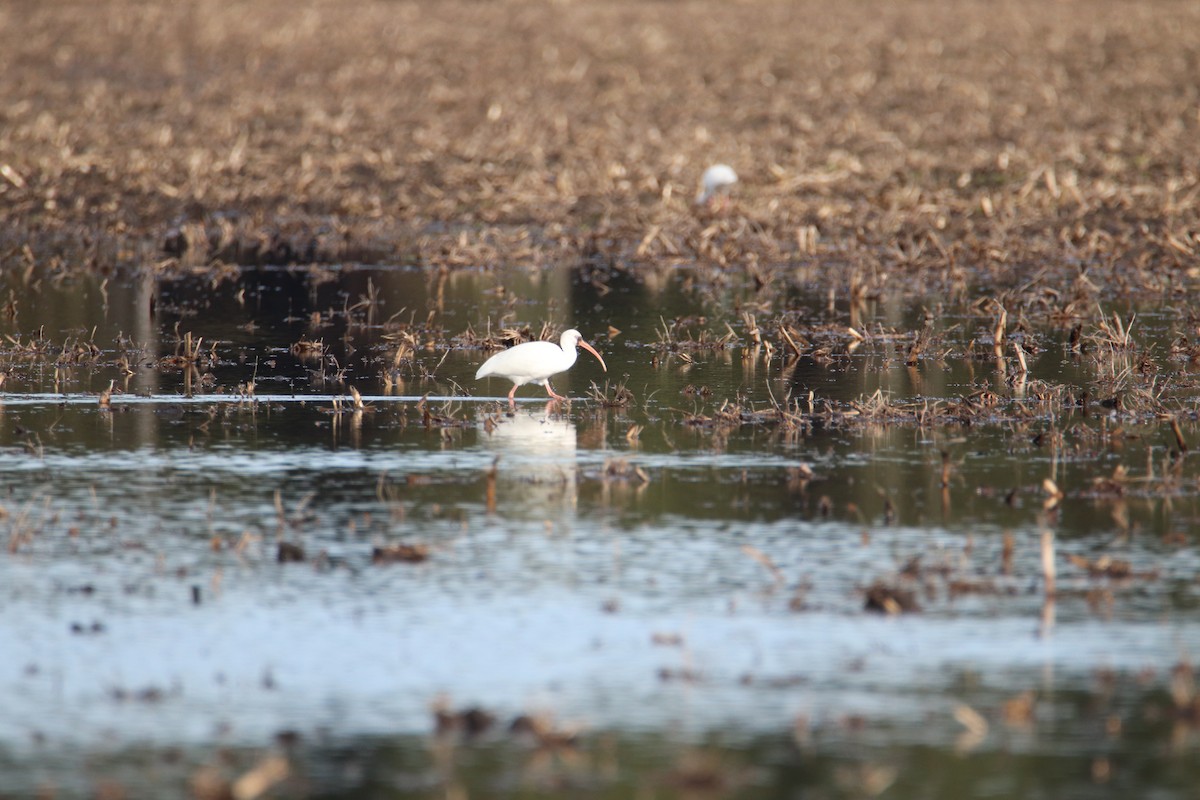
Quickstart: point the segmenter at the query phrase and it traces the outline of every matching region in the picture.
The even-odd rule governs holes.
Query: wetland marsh
[[[841,5],[750,3],[129,3],[92,4],[15,2],[0,10],[0,501],[0,697],[0,796],[101,797],[968,797],[1190,796],[1200,718],[1192,662],[1200,645],[1200,476],[1193,451],[1200,439],[1198,9],[1171,2]],[[609,370],[584,357],[554,382],[567,404],[526,386],[509,414],[506,381],[472,378],[489,354],[574,327],[596,346]],[[723,160],[743,177],[720,211],[690,204],[702,170]]]

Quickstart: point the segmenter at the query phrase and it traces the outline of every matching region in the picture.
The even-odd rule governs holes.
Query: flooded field
[[[994,325],[965,306],[940,305],[935,338],[948,353],[908,363],[908,334],[934,298],[856,308],[856,329],[816,358],[768,351],[748,336],[737,290],[709,300],[690,290],[684,272],[657,285],[617,276],[600,290],[569,270],[436,273],[408,268],[252,269],[194,278],[48,281],[25,293],[4,326],[1,444],[7,553],[0,561],[5,712],[0,728],[0,779],[10,793],[90,794],[107,785],[138,795],[262,780],[287,796],[490,794],[622,796],[627,793],[792,796],[797,793],[903,796],[1083,796],[1155,786],[1167,797],[1193,784],[1196,707],[1189,659],[1200,645],[1197,471],[1179,447],[1197,439],[1194,401],[1184,392],[1170,415],[1118,409],[1094,388],[1105,379],[1093,348],[1081,355],[1053,331],[1027,331],[1030,371],[1015,388],[1015,359],[962,355]],[[581,329],[610,367],[583,358],[555,385],[572,399],[550,405],[539,386],[521,388],[516,413],[507,413],[507,381],[472,379],[488,339],[539,321]],[[849,327],[846,303],[799,289],[789,301],[812,335]],[[1181,324],[1169,311],[1139,314],[1138,342],[1169,343]],[[1094,399],[1040,398],[1043,383]],[[1048,588],[1043,547],[1052,543],[1057,586]]]
[[[1192,797],[1200,716],[1193,662],[1200,647],[1200,371],[1200,5],[1153,0],[853,3],[363,1],[12,2],[0,7],[0,798],[261,797]],[[506,379],[473,377],[491,355],[575,328],[596,350],[553,381],[563,403],[530,384],[509,408]],[[712,165],[740,179],[710,203],[694,199]]]

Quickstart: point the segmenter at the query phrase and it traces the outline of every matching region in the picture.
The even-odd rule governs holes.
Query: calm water
[[[1200,777],[1184,673],[1170,670],[1200,650],[1197,470],[1178,454],[1167,420],[1106,409],[1013,412],[1011,369],[960,355],[968,342],[990,336],[991,319],[929,298],[882,300],[855,311],[800,282],[771,302],[827,337],[832,357],[789,360],[749,346],[743,316],[763,300],[748,289],[701,296],[682,273],[586,284],[568,273],[278,269],[175,281],[10,279],[16,313],[0,318],[5,378],[0,403],[5,554],[0,556],[1,795],[89,796],[109,783],[140,797],[186,792],[204,774],[238,778],[281,753],[291,766],[282,796],[833,796],[960,797],[1185,796]],[[574,402],[548,408],[539,387],[524,387],[516,415],[503,414],[507,382],[472,380],[487,353],[468,335],[541,324],[578,328],[606,357],[607,376],[587,354],[554,384]],[[798,431],[769,424],[711,425],[728,401],[754,412],[800,397],[799,410],[849,412],[876,392],[910,408],[954,402],[985,389],[1003,398],[997,414],[966,424],[842,424],[820,412]],[[1026,330],[1033,376],[1102,395],[1095,363],[1068,353],[1063,330]],[[496,722],[479,736],[434,736],[433,706],[486,709]],[[932,307],[948,356],[905,366],[906,335]],[[1198,441],[1188,373],[1159,353],[1186,440]],[[877,580],[910,592],[920,611],[893,616],[866,611],[866,590]],[[569,749],[508,732],[508,723],[525,714],[578,737]],[[1141,309],[1137,330],[1144,343],[1169,343],[1184,321]],[[1045,531],[1056,539],[1059,598],[1045,603],[1040,545]],[[373,564],[373,549],[404,544],[428,548],[422,563]],[[1053,475],[1066,498],[1048,511],[1042,480]],[[1088,572],[1116,559],[1131,576],[1116,578]],[[622,384],[634,398],[619,408],[598,401],[610,395]],[[280,542],[302,549],[304,561],[279,563]],[[696,345],[728,335],[739,337],[721,350]],[[1117,487],[1101,482],[1121,466],[1128,475]],[[355,414],[349,388],[361,392],[367,408]],[[870,338],[852,348],[851,322]]]

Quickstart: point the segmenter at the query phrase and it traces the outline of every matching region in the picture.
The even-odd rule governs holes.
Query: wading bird
[[[725,164],[716,164],[706,169],[701,180],[701,188],[696,197],[696,205],[706,205],[715,198],[720,198],[722,208],[727,202],[729,193],[738,180],[736,172],[729,166]]]
[[[551,398],[562,400],[567,399],[553,390],[549,380],[551,376],[567,371],[577,360],[577,345],[585,349],[596,357],[606,372],[608,368],[599,353],[585,341],[579,331],[570,328],[561,335],[559,345],[545,341],[527,342],[493,355],[480,367],[475,376],[477,380],[491,375],[510,379],[514,384],[508,395],[510,408],[515,407],[515,392],[518,387],[531,383],[542,384]]]

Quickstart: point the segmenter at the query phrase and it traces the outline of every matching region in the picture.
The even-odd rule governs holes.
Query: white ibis
[[[714,197],[720,197],[724,201],[732,188],[738,181],[738,177],[733,168],[725,164],[717,164],[707,168],[703,174],[701,181],[701,188],[696,197],[696,205],[704,205],[710,202]]]
[[[542,384],[551,398],[562,400],[567,399],[553,390],[549,380],[551,376],[567,371],[577,360],[577,345],[592,353],[600,362],[606,372],[606,364],[598,352],[584,340],[580,332],[571,328],[562,334],[558,345],[545,341],[538,341],[523,343],[492,356],[480,367],[475,376],[477,380],[492,375],[510,379],[514,384],[508,395],[510,407],[515,407],[515,392],[518,387],[531,383]]]

